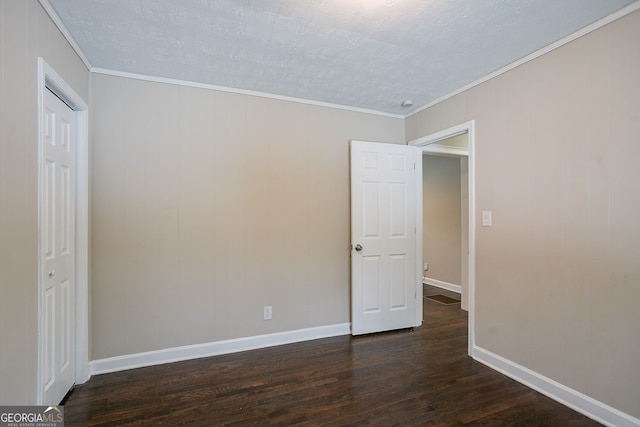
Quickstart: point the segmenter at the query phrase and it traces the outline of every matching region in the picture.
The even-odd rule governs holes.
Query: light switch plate
[[[490,211],[482,211],[482,226],[487,227],[491,227],[492,225],[492,212]]]

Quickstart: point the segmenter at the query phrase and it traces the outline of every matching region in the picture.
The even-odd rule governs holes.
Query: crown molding
[[[122,71],[97,67],[93,66],[57,13],[55,9],[48,0],[38,0],[43,8],[90,72],[94,73],[128,78],[147,81],[213,90],[272,99],[343,110],[400,119],[404,119],[404,115],[343,105],[305,99],[285,96],[263,92],[235,88],[202,83],[133,73]]]
[[[573,33],[568,36],[540,49],[473,82],[422,106],[406,114],[396,114],[344,105],[278,95],[269,93],[215,85],[132,73],[116,70],[94,67],[79,46],[51,4],[48,0],[38,0],[41,5],[90,72],[95,73],[148,81],[206,89],[286,101],[376,115],[393,118],[406,119],[450,98],[501,75],[509,71],[571,42],[640,9],[640,0],[638,0],[614,13],[583,28]]]
[[[93,73],[120,77],[145,81],[168,84],[198,88],[257,97],[279,100],[335,109],[338,109],[367,114],[377,115],[391,118],[404,119],[404,115],[396,114],[361,108],[343,105],[292,97],[250,90],[182,80],[127,72],[117,70],[94,67],[89,70]]]
[[[57,13],[55,9],[48,0],[38,0],[40,4],[54,23],[59,30],[63,35],[89,71],[92,69],[92,65],[89,60],[79,46]]]
[[[615,21],[640,9],[640,0],[638,0],[612,14],[597,21],[573,33],[568,36],[540,49],[477,80],[448,94],[441,97],[418,108],[404,116],[405,119],[470,89],[507,72],[569,43],[579,38],[605,26]]]

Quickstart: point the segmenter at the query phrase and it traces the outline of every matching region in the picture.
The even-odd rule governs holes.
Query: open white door
[[[352,334],[357,335],[418,326],[421,322],[421,316],[417,316],[418,304],[418,288],[421,284],[421,275],[417,265],[417,173],[421,178],[421,151],[414,147],[403,145],[351,141],[351,204]]]

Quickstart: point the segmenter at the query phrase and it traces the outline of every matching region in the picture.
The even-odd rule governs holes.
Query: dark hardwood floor
[[[458,304],[446,305],[424,298],[425,322],[424,327],[355,338],[344,336],[95,376],[88,383],[76,387],[64,401],[66,426],[188,425],[195,426],[238,425],[291,425],[336,426],[341,425],[494,426],[595,426],[599,424],[467,357],[467,316]],[[457,295],[425,286],[425,295],[436,293]]]

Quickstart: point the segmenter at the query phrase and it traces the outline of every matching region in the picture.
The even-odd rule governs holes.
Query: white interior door
[[[416,326],[420,324],[416,317],[418,288],[421,284],[421,275],[417,267],[417,172],[421,178],[421,152],[413,146],[351,141],[351,250],[352,270],[352,334],[357,335]]]
[[[44,90],[43,135],[41,185],[41,246],[42,314],[42,376],[44,395],[44,405],[58,405],[74,383],[75,367],[75,204],[75,150],[74,146],[76,129],[73,111],[49,90]]]

